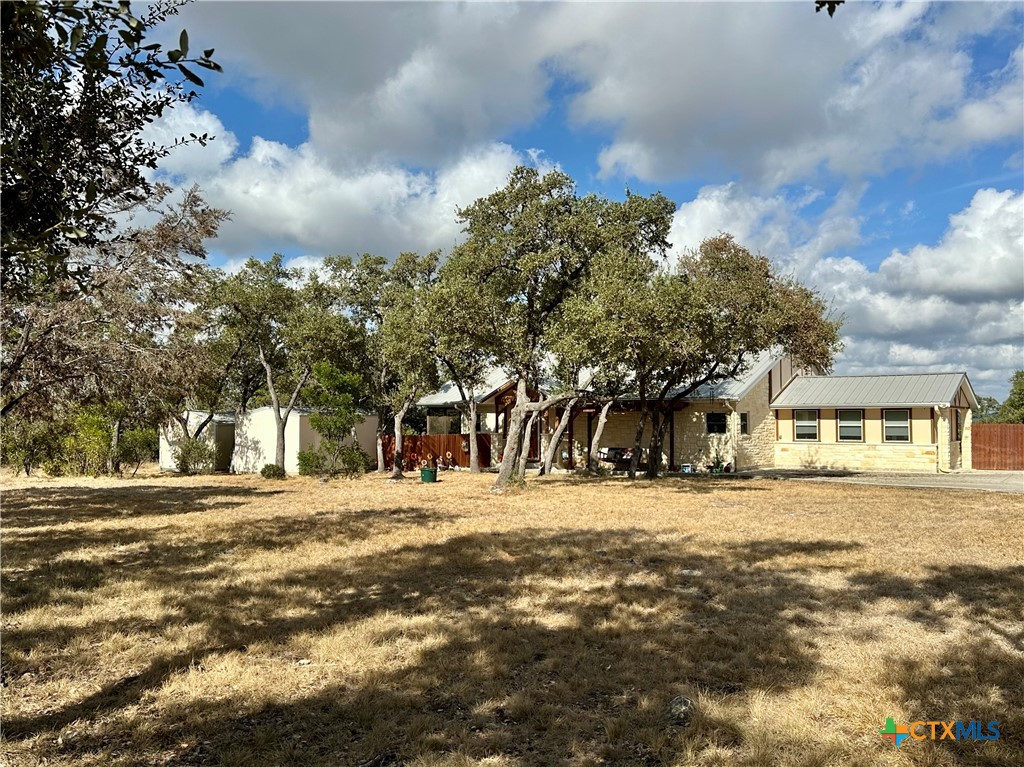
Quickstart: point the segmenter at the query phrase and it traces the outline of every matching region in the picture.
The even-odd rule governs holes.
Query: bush
[[[158,453],[158,437],[155,429],[138,428],[125,431],[120,437],[118,444],[118,464],[132,466],[132,476],[134,476],[143,462],[154,459]]]
[[[215,465],[216,451],[214,445],[202,438],[187,438],[181,440],[176,447],[174,454],[175,465],[180,473],[188,475],[212,473]]]
[[[298,455],[299,474],[305,476],[354,478],[368,471],[371,465],[369,457],[356,446],[341,446],[334,455],[330,452],[329,443],[325,440],[317,450],[300,451]]]
[[[61,445],[63,429],[60,423],[26,419],[15,417],[9,417],[4,425],[2,445],[2,459],[4,464],[24,471],[27,477],[33,469],[46,465],[60,464],[62,454]]]
[[[322,476],[326,474],[326,457],[319,450],[306,450],[298,452],[298,471],[301,476]]]
[[[371,468],[371,462],[369,456],[356,446],[343,446],[340,451],[338,465],[339,473],[346,478],[350,479],[366,473]]]
[[[69,432],[62,441],[62,448],[65,473],[76,475],[89,475],[98,476],[107,472],[111,453],[113,430],[111,422],[97,406],[83,407],[73,418]]]
[[[267,463],[262,469],[260,473],[266,479],[285,479],[287,475],[283,468],[273,463]]]

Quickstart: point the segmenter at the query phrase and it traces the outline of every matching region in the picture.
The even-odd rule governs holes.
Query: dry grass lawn
[[[488,493],[491,478],[451,472],[440,484],[388,483],[376,476],[327,484],[305,479],[143,477],[135,480],[3,479],[3,765],[306,765],[511,766],[528,765],[1020,765],[1024,763],[1024,527],[1020,496],[783,481],[699,478],[644,482],[547,478],[505,497]],[[991,742],[911,741],[897,749],[876,734],[886,720],[999,720],[1004,738]],[[666,708],[677,694],[697,701],[696,718],[686,727],[672,721]]]

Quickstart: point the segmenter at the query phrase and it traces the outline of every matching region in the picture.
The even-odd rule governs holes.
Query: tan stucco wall
[[[950,453],[948,423],[945,432],[945,444],[940,420],[938,444],[933,439],[932,408],[911,408],[910,443],[883,442],[883,410],[878,408],[863,409],[863,442],[838,442],[837,409],[819,409],[819,441],[795,441],[794,436],[794,418],[792,410],[778,410],[779,437],[774,450],[775,467],[802,468],[819,467],[826,468],[901,471],[935,471],[944,459],[948,462]]]

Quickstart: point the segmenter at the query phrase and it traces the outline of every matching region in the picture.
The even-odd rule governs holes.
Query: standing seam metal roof
[[[771,404],[773,408],[924,406],[949,404],[954,400],[962,383],[967,380],[972,406],[978,404],[964,372],[950,373],[859,376],[799,376],[790,383]]]

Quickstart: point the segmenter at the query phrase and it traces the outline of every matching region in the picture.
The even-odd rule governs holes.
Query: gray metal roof
[[[423,407],[453,407],[462,403],[458,388],[454,382],[446,382],[436,391],[419,399],[417,405]],[[493,368],[487,372],[483,385],[479,389],[475,397],[478,403],[486,399],[511,380],[505,371],[500,368]]]
[[[977,400],[964,372],[854,376],[798,376],[771,403],[773,408],[864,407],[921,406],[948,405],[954,400],[962,383],[967,382],[970,403],[976,408]]]

